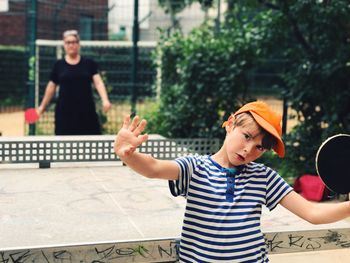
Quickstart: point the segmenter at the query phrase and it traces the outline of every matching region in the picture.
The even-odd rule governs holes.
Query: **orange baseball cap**
[[[246,104],[233,114],[233,117],[241,113],[246,112],[250,112],[257,123],[265,130],[272,135],[277,139],[277,144],[272,149],[277,153],[279,157],[283,158],[285,154],[285,148],[282,139],[281,119],[281,115],[273,110],[265,103],[261,101],[255,101]],[[223,126],[227,126],[227,122],[224,122]]]

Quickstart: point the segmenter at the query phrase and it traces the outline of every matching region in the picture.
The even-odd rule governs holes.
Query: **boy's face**
[[[230,125],[226,127],[227,133],[225,141],[227,157],[229,161],[233,166],[237,166],[241,165],[246,164],[255,160],[261,156],[267,150],[262,147],[262,142],[263,136],[260,131],[257,125],[253,123],[247,125],[234,127]]]

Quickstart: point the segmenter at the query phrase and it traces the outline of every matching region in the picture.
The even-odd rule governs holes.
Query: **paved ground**
[[[20,111],[19,112],[3,113],[0,114],[0,133],[4,136],[23,136],[25,131],[25,129],[24,112]]]
[[[35,246],[125,240],[172,237],[179,237],[185,201],[181,198],[173,198],[169,192],[166,181],[145,179],[119,163],[100,163],[88,166],[81,164],[57,164],[49,169],[39,169],[32,165],[21,165],[20,169],[14,169],[14,165],[0,164],[0,248],[10,247]],[[324,228],[350,228],[350,221],[346,220],[328,225],[314,226],[301,220],[281,207],[277,207],[272,213],[264,211],[262,222],[263,231],[279,231],[315,229]],[[271,255],[272,262],[308,262],[313,259],[322,262],[342,262],[350,257],[350,250],[343,249],[335,251],[284,254],[280,255]]]

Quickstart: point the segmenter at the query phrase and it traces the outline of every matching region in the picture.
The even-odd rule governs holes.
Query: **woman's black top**
[[[55,112],[55,135],[92,135],[101,134],[101,130],[100,125],[96,111],[92,90],[93,76],[98,73],[98,68],[96,63],[92,60],[87,58],[81,57],[79,63],[74,65],[68,64],[65,59],[58,60],[55,64],[50,75],[50,80],[60,87]]]

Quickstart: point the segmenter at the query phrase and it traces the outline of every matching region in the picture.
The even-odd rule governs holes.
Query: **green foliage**
[[[158,0],[159,5],[163,8],[166,13],[168,13],[175,14],[180,12],[189,4],[187,0]]]
[[[274,156],[266,155],[262,160],[287,177],[292,175],[296,176],[307,173],[315,173],[314,162],[316,151],[323,140],[329,136],[339,132],[350,133],[350,48],[349,44],[350,34],[350,7],[347,0],[331,1],[233,1],[229,0],[225,24],[218,35],[214,35],[211,27],[207,25],[196,30],[187,37],[177,34],[162,40],[157,50],[159,67],[162,73],[161,102],[151,120],[150,129],[169,137],[217,137],[222,135],[220,125],[230,112],[249,97],[249,78],[247,74],[258,66],[262,66],[261,70],[279,69],[274,83],[268,81],[266,85],[277,86],[283,90],[283,95],[296,112],[299,123],[284,139],[286,143],[286,159],[282,162]],[[271,61],[279,61],[276,67],[266,64]]]
[[[158,0],[158,3],[160,7],[162,7],[165,13],[170,14],[170,17],[172,25],[172,26],[168,29],[170,33],[171,29],[174,29],[175,31],[180,30],[181,32],[181,28],[179,20],[176,16],[177,14],[181,12],[184,8],[192,3],[192,0]]]
[[[254,20],[242,17],[247,23],[243,24],[231,20],[231,27],[222,30],[219,35],[214,35],[214,28],[209,25],[204,25],[185,37],[180,33],[176,33],[169,38],[162,38],[156,52],[156,62],[161,71],[161,102],[154,118],[149,121],[149,130],[167,137],[185,137],[189,138],[200,137],[212,138],[223,136],[224,131],[221,127],[222,122],[228,117],[231,112],[237,109],[239,105],[251,99],[248,92],[249,82],[248,72],[254,67],[254,63],[259,55],[260,49],[256,46],[263,33],[254,24]]]
[[[287,162],[290,168],[296,169],[298,174],[309,173],[315,173],[314,162],[316,151],[323,140],[329,136],[339,132],[350,133],[350,65],[349,61],[350,57],[349,36],[350,28],[349,1],[297,1],[288,3],[281,1],[273,13],[273,19],[265,21],[270,29],[270,33],[264,41],[270,53],[289,62],[281,73],[284,80],[285,96],[288,100],[292,108],[296,110],[300,124],[286,137],[287,147]]]
[[[214,0],[198,0],[198,1],[200,4],[202,9],[205,10],[209,9],[210,8],[214,5]]]
[[[26,81],[27,73],[26,54],[24,48],[16,46],[0,46],[0,58],[1,56],[0,65],[0,104],[3,106],[24,105],[26,94]]]

